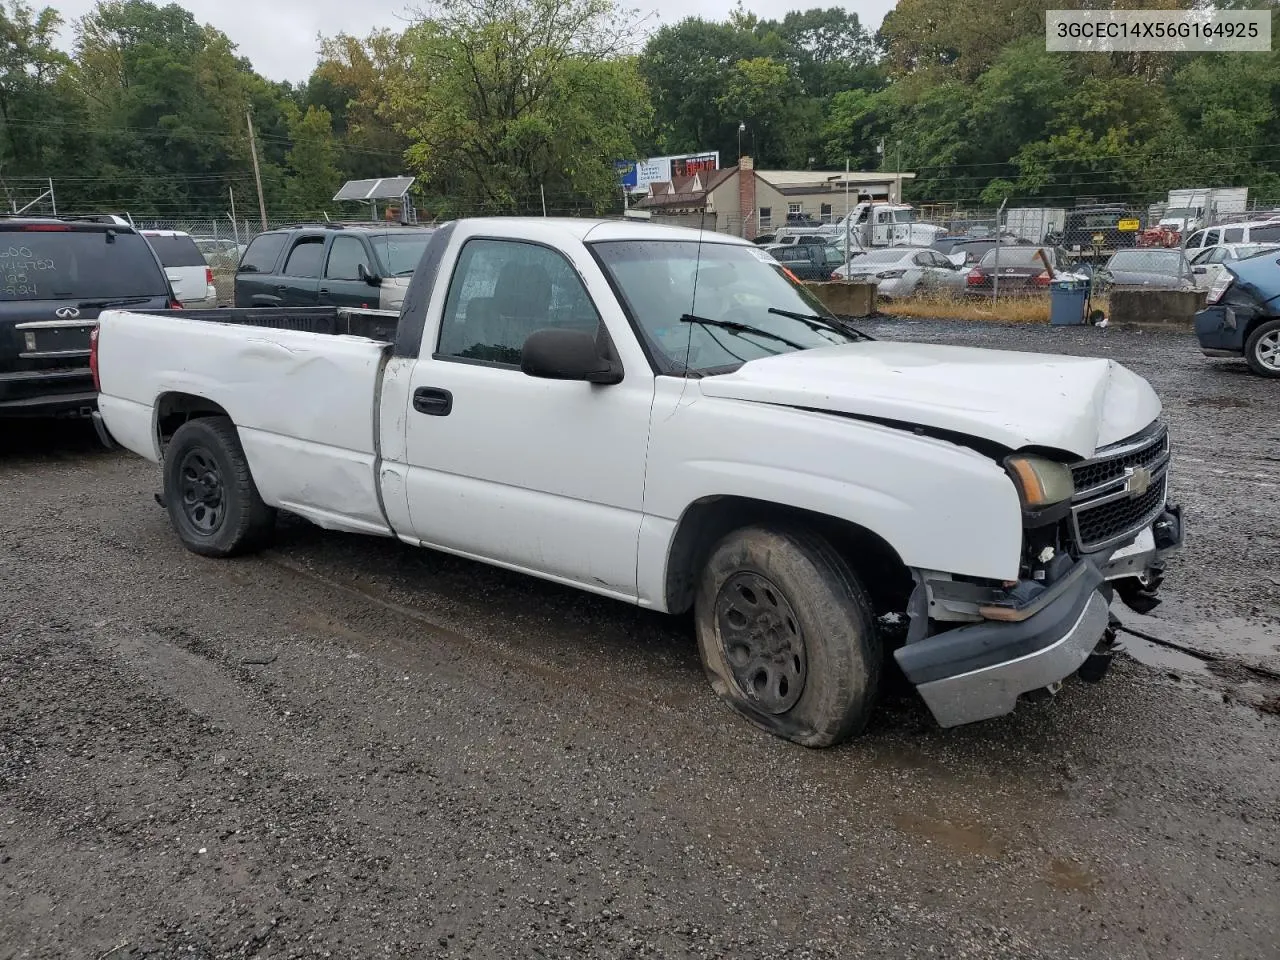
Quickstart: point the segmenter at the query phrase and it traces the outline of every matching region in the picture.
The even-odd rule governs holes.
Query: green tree
[[[77,162],[90,158],[75,155],[71,147],[84,120],[83,101],[71,75],[71,60],[54,46],[63,20],[53,8],[35,9],[19,1],[0,7],[0,182],[5,192],[4,205],[14,202],[23,205],[44,190],[44,179],[74,169]]]
[[[338,168],[339,145],[333,134],[331,115],[325,107],[308,106],[304,112],[292,104],[288,104],[285,109],[291,142],[287,160],[288,175],[286,193],[290,213],[308,217],[323,216],[333,205],[332,199],[342,184],[341,172]]]
[[[426,179],[426,188],[451,210],[536,210],[543,187],[551,201],[584,196],[594,205],[609,205],[617,191],[612,162],[633,154],[650,112],[634,62],[617,56],[628,38],[628,25],[610,0],[443,0],[435,17],[411,27],[404,39],[405,70],[392,81],[389,114],[411,142],[406,158]]]
[[[322,41],[320,62],[306,85],[304,104],[325,107],[332,115],[334,132],[341,142],[340,166],[346,180],[399,175],[404,169],[404,155],[410,142],[396,127],[382,107],[390,100],[392,85],[399,82],[404,68],[404,59],[401,54],[402,35],[386,30],[378,30],[361,39],[343,33]]]

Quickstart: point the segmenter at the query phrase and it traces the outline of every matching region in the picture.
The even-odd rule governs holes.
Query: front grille
[[[1075,538],[1080,549],[1087,554],[1131,538],[1158,516],[1166,503],[1170,449],[1168,434],[1163,424],[1157,423],[1150,429],[1135,437],[1104,449],[1091,459],[1072,466],[1076,494],[1073,498],[1072,515]],[[1149,471],[1151,481],[1145,490],[1138,486],[1134,472]]]
[[[1126,441],[1113,447],[1116,452],[1109,454],[1103,449],[1096,458],[1072,466],[1075,489],[1081,493],[1125,479],[1125,469],[1141,466],[1154,470],[1169,454],[1169,440],[1167,430],[1161,425],[1146,437],[1133,441]]]
[[[1121,539],[1149,524],[1164,506],[1167,492],[1167,476],[1162,476],[1159,481],[1153,483],[1147,492],[1135,499],[1124,498],[1092,506],[1083,506],[1077,509],[1075,514],[1077,531],[1082,547],[1086,549],[1093,545],[1105,544],[1112,540]]]

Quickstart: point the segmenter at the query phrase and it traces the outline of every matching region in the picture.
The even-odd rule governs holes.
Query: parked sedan
[[[851,262],[847,270],[843,264],[833,271],[831,279],[865,283],[877,283],[877,295],[888,299],[903,297],[930,290],[944,290],[959,291],[964,288],[965,276],[964,270],[931,248],[910,247],[871,250]]]
[[[992,246],[967,274],[966,287],[970,294],[989,296],[995,289],[999,294],[1020,295],[1047,291],[1053,274],[1062,269],[1063,259],[1056,249],[1050,246],[1030,245]]]
[[[1195,329],[1202,352],[1211,357],[1243,357],[1256,375],[1280,379],[1280,258],[1273,248],[1258,255],[1227,263],[1207,295],[1205,308],[1195,315]]]
[[[1095,276],[1095,288],[1102,291],[1115,290],[1157,290],[1196,291],[1196,277],[1184,251],[1179,248],[1130,248],[1117,251]]]
[[[1203,248],[1191,254],[1190,261],[1195,278],[1197,289],[1206,291],[1212,288],[1224,270],[1226,265],[1264,253],[1280,249],[1280,244],[1232,243]]]

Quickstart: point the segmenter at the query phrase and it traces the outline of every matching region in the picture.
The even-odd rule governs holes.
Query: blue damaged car
[[[1261,376],[1280,378],[1280,251],[1270,249],[1248,258],[1223,265],[1224,269],[1207,293],[1206,307],[1195,316],[1195,330],[1202,353],[1211,357],[1243,357],[1253,372]]]

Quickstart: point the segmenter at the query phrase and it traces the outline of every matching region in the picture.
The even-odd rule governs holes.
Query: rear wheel
[[[227,417],[206,417],[188,421],[177,430],[165,451],[164,462],[165,502],[173,527],[188,550],[205,556],[226,557],[252,550],[264,544],[274,527],[276,511],[263,502],[252,479],[247,461],[234,426]]]
[[[714,691],[754,724],[778,736],[809,747],[821,748],[838,744],[863,729],[874,705],[881,675],[882,651],[875,632],[870,602],[852,570],[823,538],[803,530],[772,526],[745,528],[731,533],[717,545],[703,571],[695,600],[695,619],[701,659]]]
[[[1255,328],[1246,341],[1245,358],[1251,370],[1258,375],[1274,378],[1280,377],[1280,319],[1273,319]]]

